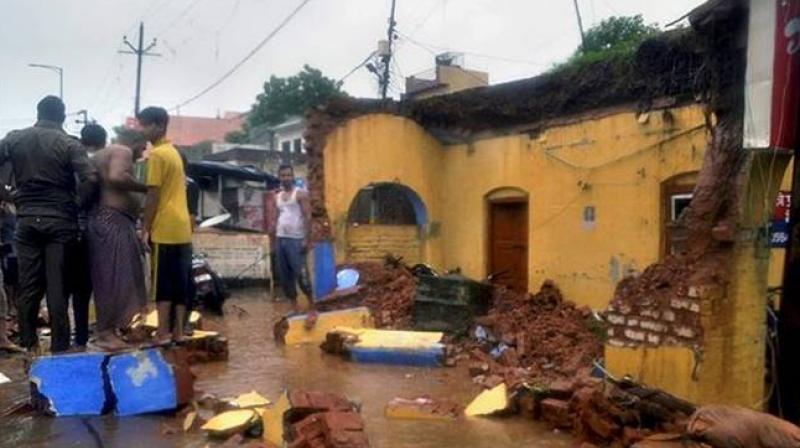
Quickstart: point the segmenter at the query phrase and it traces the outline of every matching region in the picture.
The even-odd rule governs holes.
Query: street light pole
[[[28,65],[31,67],[42,68],[50,70],[58,73],[59,77],[59,98],[63,99],[63,68],[58,66],[43,64],[29,63]]]

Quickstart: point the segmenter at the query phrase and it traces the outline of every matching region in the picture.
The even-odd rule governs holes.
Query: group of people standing
[[[12,178],[5,181],[6,203],[14,205],[17,220],[13,245],[18,262],[18,294],[15,301],[22,348],[34,352],[39,346],[37,327],[41,300],[46,296],[51,332],[51,352],[56,353],[71,349],[71,332],[68,311],[71,296],[75,329],[75,347],[80,348],[88,343],[88,321],[90,297],[94,297],[97,318],[95,343],[100,349],[115,350],[127,346],[118,331],[128,326],[134,314],[146,311],[148,304],[143,262],[145,250],[151,253],[151,292],[158,314],[157,344],[182,340],[191,290],[191,243],[193,227],[187,203],[185,166],[178,151],[165,137],[170,117],[164,108],[150,106],[137,114],[141,132],[119,136],[117,144],[106,146],[106,133],[99,125],[86,125],[79,140],[63,131],[65,105],[58,97],[47,96],[38,103],[36,125],[9,133],[0,143],[0,169],[6,168]],[[5,324],[7,298],[0,293],[0,348],[14,350],[18,348],[6,338]],[[137,164],[143,164],[145,175],[137,178]]]

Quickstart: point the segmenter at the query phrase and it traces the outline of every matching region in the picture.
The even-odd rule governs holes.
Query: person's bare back
[[[141,208],[141,200],[135,193],[146,191],[146,187],[136,181],[133,173],[134,153],[130,148],[120,145],[111,145],[96,152],[93,159],[101,178],[101,184],[100,205],[110,207],[124,212],[135,218],[139,215]]]

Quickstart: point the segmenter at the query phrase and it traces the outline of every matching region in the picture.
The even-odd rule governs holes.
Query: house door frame
[[[487,229],[485,233],[486,237],[486,274],[487,276],[493,273],[494,265],[493,247],[494,215],[494,207],[498,205],[518,204],[524,206],[525,230],[525,261],[524,283],[525,291],[528,291],[530,284],[530,207],[529,197],[526,192],[515,188],[497,190],[487,196],[486,204],[487,216],[486,221]]]

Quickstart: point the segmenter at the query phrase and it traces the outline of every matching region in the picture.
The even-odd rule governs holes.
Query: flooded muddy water
[[[284,304],[268,302],[262,290],[248,290],[235,293],[225,318],[204,317],[204,329],[221,331],[229,340],[230,358],[228,362],[211,363],[192,366],[197,376],[195,387],[198,397],[205,392],[225,397],[255,390],[274,401],[285,387],[341,393],[361,404],[365,427],[373,447],[409,448],[442,447],[572,447],[575,441],[567,435],[554,433],[541,424],[520,417],[463,419],[450,422],[440,422],[386,419],[383,415],[385,404],[396,396],[413,397],[425,394],[467,404],[480,390],[471,381],[464,367],[434,369],[356,364],[325,354],[315,345],[285,347],[275,345],[272,334],[272,324],[289,308]],[[110,416],[87,418],[53,418],[27,415],[0,418],[0,446],[56,447],[200,447],[217,445],[217,441],[210,441],[201,433],[183,433],[178,419],[166,414],[124,418]],[[21,358],[0,358],[0,371],[15,381],[0,386],[0,409],[27,396],[28,390]]]

